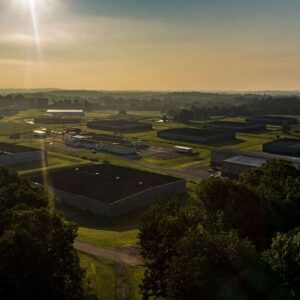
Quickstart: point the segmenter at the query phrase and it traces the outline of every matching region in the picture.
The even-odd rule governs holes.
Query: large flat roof
[[[4,155],[17,153],[28,152],[32,152],[41,151],[38,149],[29,147],[15,144],[9,143],[0,142],[0,155]]]
[[[179,178],[148,172],[118,166],[107,164],[102,164],[98,165],[93,165],[81,166],[77,168],[68,168],[51,172],[48,174],[46,183],[52,188],[83,196],[105,202],[112,203],[150,188],[180,180]],[[44,183],[43,175],[33,179],[33,182]]]
[[[191,136],[209,136],[221,134],[229,134],[228,131],[218,129],[202,128],[204,129],[200,128],[182,127],[184,128],[173,128],[161,130],[160,132],[170,133],[177,134],[183,134]]]
[[[295,164],[300,165],[300,158],[284,155],[275,154],[271,154],[263,152],[256,152],[246,151],[235,149],[228,149],[225,148],[221,149],[217,149],[211,150],[215,153],[224,153],[232,155],[232,157],[234,156],[238,156],[242,155],[253,157],[267,159],[265,160],[274,159],[285,160]]]
[[[259,167],[263,165],[267,160],[268,159],[256,157],[252,156],[240,155],[239,156],[235,156],[231,158],[225,160],[225,162],[228,162],[242,165],[254,167]]]
[[[242,127],[240,126],[244,127],[253,126],[253,124],[245,122],[226,121],[213,121],[211,122],[205,123],[209,125],[209,124],[214,125],[223,125]]]

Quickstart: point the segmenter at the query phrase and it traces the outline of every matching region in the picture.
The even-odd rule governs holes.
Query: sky
[[[126,0],[0,0],[0,88],[56,88],[79,89],[116,90],[195,90],[207,91],[300,90],[300,17],[300,0]]]

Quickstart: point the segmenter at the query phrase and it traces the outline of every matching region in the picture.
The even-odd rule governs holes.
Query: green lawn
[[[130,286],[130,295],[129,293],[130,298],[129,299],[137,300],[142,299],[142,296],[140,294],[140,290],[139,285],[141,284],[143,276],[144,276],[144,268],[140,267],[136,267],[138,268],[128,268],[127,270],[129,286]]]
[[[176,169],[179,169],[191,166],[195,164],[197,164],[203,160],[204,159],[198,156],[193,156],[178,154],[174,154],[172,157],[172,154],[167,154],[163,155],[149,156],[142,159],[142,163],[152,164],[156,166],[161,167]]]
[[[47,170],[48,171],[53,170],[57,168],[59,168],[78,165],[87,163],[89,162],[82,159],[68,155],[55,152],[47,151],[48,153],[47,158],[47,165],[28,164],[18,165],[14,167],[17,170],[23,175],[29,175],[29,174],[43,171]]]
[[[86,278],[90,283],[91,288],[93,292],[97,295],[99,300],[108,300],[115,299],[116,295],[117,289],[123,282],[127,287],[128,296],[127,299],[134,300],[141,300],[142,298],[139,291],[139,286],[143,277],[144,269],[140,267],[122,267],[126,269],[122,276],[118,276],[117,270],[118,266],[97,257],[86,254],[82,252],[78,252],[80,259],[80,263],[82,267],[86,270]]]
[[[78,234],[78,240],[88,243],[97,245],[102,247],[111,248],[118,248],[124,246],[135,246],[137,243],[137,238],[138,230],[136,229],[124,231],[105,230],[101,229],[92,229],[84,227],[79,227]]]
[[[79,252],[80,262],[81,266],[86,270],[86,277],[89,282],[93,292],[97,295],[99,300],[110,300],[115,298],[116,289],[117,285],[117,275],[113,265],[105,261],[87,254]]]

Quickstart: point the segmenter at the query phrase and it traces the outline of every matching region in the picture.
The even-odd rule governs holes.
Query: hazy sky
[[[52,87],[86,89],[114,89],[125,90],[129,89],[164,90],[260,90],[265,89],[288,90],[300,89],[300,0],[294,0],[108,0],[0,0],[0,88],[35,88]]]

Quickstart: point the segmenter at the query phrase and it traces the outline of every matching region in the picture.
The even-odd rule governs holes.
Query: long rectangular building
[[[147,206],[159,201],[166,200],[178,194],[186,193],[186,184],[185,180],[179,178],[143,171],[107,164],[98,165],[94,164],[72,168],[68,168],[49,172],[46,183],[44,177],[40,176],[31,180],[40,184],[48,184],[52,189],[56,196],[60,197],[63,203],[85,211],[105,216],[112,217],[118,216]]]
[[[53,116],[59,117],[68,116],[72,116],[83,117],[84,115],[84,111],[81,109],[76,110],[66,109],[49,109],[48,111],[47,109],[47,114]]]
[[[0,142],[0,165],[5,166],[9,166],[27,163],[36,162],[42,162],[43,160],[47,160],[47,152],[39,149],[8,143],[6,143]]]
[[[288,161],[300,167],[300,158],[278,155],[273,155],[261,152],[254,152],[244,151],[232,149],[220,149],[216,150],[212,150],[211,155],[211,167],[221,167],[221,175],[224,177],[233,178],[237,178],[243,173],[253,168],[262,166],[266,162],[271,159],[279,159]]]
[[[248,117],[246,120],[247,122],[252,123],[259,123],[267,125],[294,125],[298,123],[298,122],[297,118],[281,116],[255,116],[251,117]]]
[[[261,123],[255,123],[241,122],[221,121],[216,121],[214,122],[209,122],[204,124],[203,127],[206,128],[215,129],[228,130],[236,132],[248,132],[253,131],[264,130],[266,129],[266,125]]]

